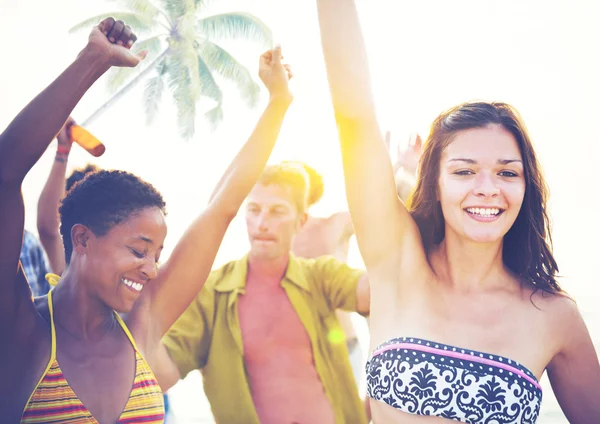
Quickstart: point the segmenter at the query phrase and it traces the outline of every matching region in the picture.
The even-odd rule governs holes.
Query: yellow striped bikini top
[[[21,420],[21,424],[42,423],[48,423],[99,424],[76,395],[65,378],[56,359],[56,335],[53,312],[52,289],[48,294],[48,305],[51,322],[51,355],[47,366],[24,409]],[[164,404],[162,391],[152,371],[138,350],[134,340],[127,327],[119,315],[115,313],[116,318],[135,350],[136,354],[135,377],[128,401],[117,423],[164,423]]]

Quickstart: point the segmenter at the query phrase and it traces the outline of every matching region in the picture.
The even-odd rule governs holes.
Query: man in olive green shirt
[[[289,164],[268,167],[248,198],[246,219],[251,248],[247,255],[211,273],[202,291],[162,340],[178,371],[170,383],[196,369],[202,371],[205,392],[217,422],[250,424],[293,423],[303,424],[366,423],[366,415],[353,375],[343,334],[335,313],[337,308],[368,315],[369,303],[368,281],[363,271],[350,268],[344,263],[332,257],[309,259],[296,258],[290,252],[293,237],[306,220],[307,176],[301,168]],[[164,375],[160,383],[166,391],[165,380]]]

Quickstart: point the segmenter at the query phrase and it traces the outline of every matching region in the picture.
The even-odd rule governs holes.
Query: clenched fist
[[[130,49],[137,39],[131,28],[122,21],[110,17],[105,19],[92,29],[88,39],[88,43],[82,52],[105,60],[109,66],[126,67],[136,67],[145,57],[147,52],[143,51],[138,54],[134,53]]]

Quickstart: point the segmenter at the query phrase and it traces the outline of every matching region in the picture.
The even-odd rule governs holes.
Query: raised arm
[[[105,20],[92,30],[87,45],[80,53],[75,61],[53,82],[23,109],[0,136],[0,235],[0,303],[0,320],[3,329],[14,332],[14,324],[22,319],[26,310],[33,311],[29,291],[24,279],[17,273],[19,255],[22,243],[24,222],[24,209],[21,188],[23,179],[42,154],[63,125],[76,104],[95,81],[112,66],[136,66],[142,58],[130,52],[128,48],[112,44],[107,40],[108,35],[126,43],[131,39],[131,30],[120,21],[116,22],[110,18]]]
[[[323,50],[333,105],[340,139],[348,202],[360,251],[371,277],[378,280],[379,271],[385,270],[385,276],[390,276],[388,270],[402,269],[406,271],[426,264],[425,258],[417,227],[406,209],[397,197],[392,166],[376,117],[375,108],[371,90],[367,56],[354,0],[317,0]]]
[[[57,136],[57,152],[48,178],[38,201],[37,226],[40,240],[48,256],[52,271],[56,274],[61,275],[66,267],[64,248],[59,231],[59,221],[58,206],[60,199],[65,195],[65,179],[68,159],[72,144],[70,132],[71,127],[76,124],[74,120],[69,117],[67,121]]]
[[[289,68],[281,63],[281,49],[277,48],[261,56],[259,74],[270,94],[269,102],[249,139],[239,152],[223,175],[212,195],[208,207],[193,223],[179,242],[168,260],[160,270],[159,274],[149,294],[152,298],[150,318],[152,322],[152,327],[157,329],[158,336],[162,336],[184,311],[201,289],[209,273],[226,230],[245,198],[260,176],[277,139],[286,112],[292,100],[288,87],[288,80],[291,76]]]

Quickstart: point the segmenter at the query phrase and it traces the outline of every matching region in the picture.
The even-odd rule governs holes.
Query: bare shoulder
[[[351,217],[349,212],[347,211],[340,211],[330,215],[327,219],[330,221],[344,223],[351,223]]]
[[[550,293],[540,290],[531,292],[531,301],[535,307],[544,313],[544,318],[548,326],[552,329],[554,334],[562,336],[568,336],[573,333],[581,330],[585,331],[585,327],[581,313],[575,299],[566,293]]]
[[[350,213],[347,211],[341,211],[331,215],[328,219],[329,224],[335,228],[339,231],[350,236],[354,233],[352,221]]]
[[[529,290],[531,302],[537,307],[553,316],[558,316],[559,320],[563,315],[563,318],[570,316],[574,317],[579,311],[575,300],[568,294],[564,292],[560,293],[551,293],[541,290],[533,290]]]

